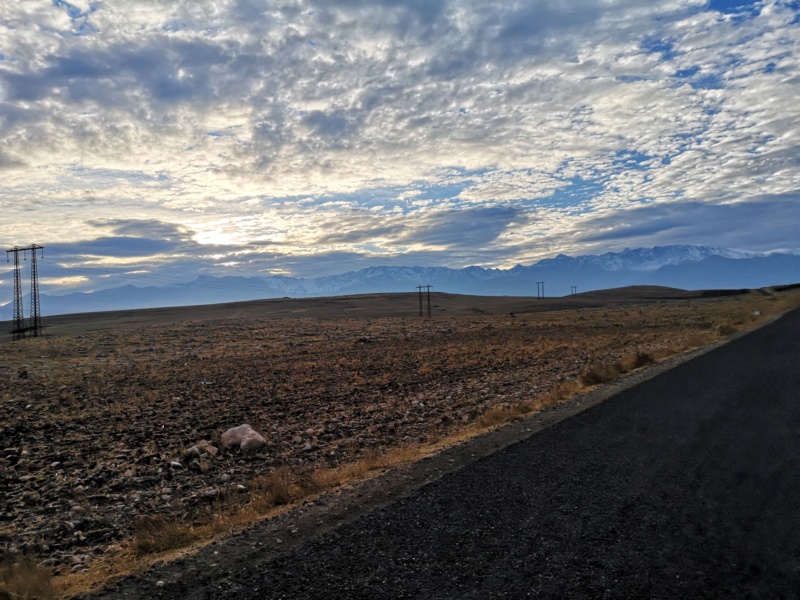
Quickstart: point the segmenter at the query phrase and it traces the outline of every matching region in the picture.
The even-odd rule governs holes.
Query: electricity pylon
[[[431,285],[421,285],[417,287],[419,294],[419,316],[422,317],[424,316],[423,307],[423,289],[427,290],[427,316],[430,320],[432,314],[431,305],[431,300],[430,291],[432,287]]]
[[[42,328],[39,297],[38,268],[36,250],[43,250],[42,246],[33,244],[26,247],[17,246],[7,250],[7,261],[10,253],[14,254],[14,299],[13,322],[11,334],[14,340],[20,339],[30,332],[32,337],[40,336]],[[31,318],[28,326],[25,324],[21,283],[21,276],[20,253],[25,259],[25,254],[28,250],[32,253],[31,268]]]

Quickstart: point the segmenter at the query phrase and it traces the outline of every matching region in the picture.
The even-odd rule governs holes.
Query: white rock
[[[244,424],[237,427],[232,428],[223,433],[221,440],[222,446],[227,449],[238,448],[245,452],[253,452],[258,450],[266,445],[266,440],[248,424]]]
[[[254,432],[254,434],[244,439],[240,445],[240,449],[244,452],[254,452],[262,448],[266,445],[266,441],[261,435]]]

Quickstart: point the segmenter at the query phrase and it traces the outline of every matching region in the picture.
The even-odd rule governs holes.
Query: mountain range
[[[42,315],[218,303],[282,297],[315,297],[372,293],[414,291],[418,285],[431,285],[434,291],[478,295],[537,296],[542,284],[546,296],[562,296],[570,294],[574,285],[579,292],[635,285],[658,285],[686,289],[730,289],[753,288],[800,282],[800,250],[760,253],[705,246],[664,246],[651,248],[627,249],[621,252],[572,257],[562,254],[528,266],[518,265],[509,269],[490,269],[474,266],[458,269],[443,267],[400,267],[378,266],[331,276],[312,278],[296,278],[284,276],[250,277],[221,277],[201,276],[191,281],[165,286],[138,287],[129,285],[86,293],[73,293],[60,296],[41,294]],[[7,320],[12,318],[11,303],[0,306],[0,318]]]

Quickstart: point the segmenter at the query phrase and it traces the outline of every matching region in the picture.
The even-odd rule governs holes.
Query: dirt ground
[[[90,569],[93,562],[129,552],[137,519],[154,517],[186,523],[210,517],[220,498],[234,496],[246,503],[253,479],[280,469],[300,471],[335,467],[396,448],[430,443],[474,425],[493,410],[544,397],[565,385],[579,386],[590,366],[617,364],[633,356],[659,358],[719,338],[751,324],[783,305],[783,294],[769,290],[716,298],[648,289],[613,295],[547,301],[513,298],[484,299],[434,294],[432,319],[420,318],[415,294],[333,299],[268,301],[225,306],[67,316],[50,319],[45,337],[0,344],[0,399],[2,403],[0,472],[4,498],[0,512],[0,551],[6,557],[34,555],[62,578]],[[265,448],[250,454],[224,450],[219,443],[223,431],[247,422],[268,440]],[[194,455],[186,451],[206,439],[215,453]]]

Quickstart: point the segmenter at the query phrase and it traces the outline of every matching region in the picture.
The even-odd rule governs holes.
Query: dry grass
[[[142,516],[135,519],[133,525],[133,538],[131,542],[131,551],[137,556],[160,553],[165,551],[189,546],[201,538],[201,533],[191,523],[179,522],[169,519],[157,517]]]
[[[580,381],[584,385],[589,387],[605,383],[611,382],[632,371],[654,364],[656,360],[652,353],[637,350],[636,352],[616,361],[596,364],[590,366],[581,373]],[[666,351],[666,355],[671,355],[676,353],[674,349]]]
[[[59,594],[42,598],[69,596],[95,589],[118,577],[133,574],[140,574],[155,564],[176,555],[176,551],[200,547],[220,537],[238,532],[312,498],[341,486],[361,481],[387,469],[411,463],[435,452],[437,448],[429,444],[389,449],[385,452],[367,451],[361,460],[336,467],[292,472],[286,468],[276,470],[266,476],[252,481],[248,489],[239,495],[228,495],[219,499],[205,517],[192,520],[169,520],[162,518],[140,518],[135,521],[133,537],[123,550],[111,560],[94,562],[85,572],[68,575],[58,581]]]
[[[53,576],[49,569],[36,564],[31,558],[27,557],[15,562],[10,562],[0,567],[0,600],[10,599],[49,600],[57,597],[56,589],[53,584]]]
[[[207,514],[193,519],[176,520],[157,517],[139,517],[134,522],[134,533],[127,549],[134,558],[161,555],[165,552],[186,548],[211,540],[220,535],[243,529],[275,514],[277,510],[301,502],[321,493],[328,492],[339,486],[361,480],[378,471],[408,463],[430,453],[430,448],[421,446],[393,448],[381,453],[373,450],[367,451],[362,459],[333,468],[309,469],[293,472],[287,468],[276,469],[267,475],[252,480],[247,487],[239,492],[228,493],[217,500]]]
[[[478,421],[479,426],[485,429],[493,427],[518,420],[536,411],[536,403],[529,401],[523,401],[512,403],[505,403],[491,407],[481,415]]]
[[[619,378],[624,372],[624,366],[619,362],[606,363],[596,364],[589,367],[581,374],[581,383],[587,386],[593,386],[613,381]]]

